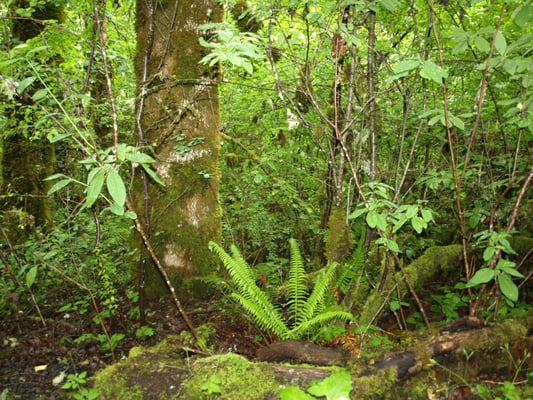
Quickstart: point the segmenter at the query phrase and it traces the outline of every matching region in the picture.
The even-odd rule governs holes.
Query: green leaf
[[[482,268],[477,271],[472,278],[465,286],[466,287],[472,287],[489,282],[490,280],[494,279],[495,273],[495,271],[491,269],[487,268]]]
[[[155,171],[151,169],[148,165],[142,164],[141,164],[145,171],[154,181],[162,186],[166,186],[165,182],[159,177]]]
[[[486,248],[483,253],[483,260],[486,262],[491,261],[496,251],[496,249],[494,246],[490,246]]]
[[[408,205],[407,207],[406,205],[406,210],[405,215],[407,219],[411,219],[412,218],[418,214],[418,206],[414,205]]]
[[[505,38],[501,31],[496,32],[495,44],[495,48],[497,52],[501,55],[504,55],[507,49],[507,43]]]
[[[405,215],[401,215],[399,219],[395,222],[393,229],[393,233],[397,232],[408,220],[408,217]]]
[[[423,220],[427,223],[432,222],[433,220],[432,210],[428,209],[425,208],[421,210],[421,215]]]
[[[458,117],[450,113],[448,115],[449,120],[453,126],[454,126],[460,130],[464,130],[465,126],[464,127],[464,122]]]
[[[427,60],[423,62],[423,65],[420,74],[423,78],[432,80],[438,84],[442,84],[444,79],[446,79],[448,75],[446,71],[441,67],[431,61]]]
[[[386,232],[387,228],[387,222],[386,217],[382,214],[378,214],[377,217],[377,226],[382,232]]]
[[[133,220],[137,219],[137,216],[135,212],[131,211],[130,212],[129,210],[125,212],[124,215],[126,217]]]
[[[348,217],[349,220],[358,218],[360,216],[366,213],[367,211],[367,209],[365,208],[359,208],[352,212]]]
[[[394,313],[395,312],[399,310],[401,306],[401,304],[399,300],[391,300],[389,304],[390,311]]]
[[[509,275],[501,273],[497,275],[497,279],[498,285],[502,294],[512,301],[517,303],[519,293],[518,288],[512,280]]]
[[[508,260],[502,259],[500,259],[496,265],[496,269],[504,272],[509,275],[520,278],[523,278],[524,276],[523,274],[519,272],[516,268],[516,264],[513,262]]]
[[[519,278],[524,278],[524,275],[520,272],[517,270],[513,268],[501,268],[501,271],[511,276],[513,276]]]
[[[386,9],[391,12],[393,12],[398,8],[399,2],[396,0],[377,0],[377,1],[380,5]]]
[[[48,90],[46,89],[40,89],[34,93],[32,97],[33,100],[36,101],[37,101],[47,96],[48,94]]]
[[[408,59],[410,60],[405,60],[401,61],[393,66],[392,70],[393,70],[394,75],[391,79],[397,79],[406,76],[412,71],[418,68],[420,64],[420,60],[418,59]]]
[[[398,245],[396,241],[389,239],[387,239],[386,246],[387,244],[387,248],[395,253],[399,253],[401,252]]]
[[[294,386],[289,386],[279,391],[280,400],[315,400],[315,397],[309,395],[303,391],[299,388]]]
[[[428,125],[431,126],[435,125],[435,124],[443,119],[443,115],[441,114],[440,114],[433,117],[428,121]]]
[[[533,18],[533,4],[525,4],[520,7],[519,7],[513,12],[512,17],[516,25],[522,28],[526,26]]]
[[[37,266],[33,266],[26,274],[25,281],[26,281],[26,285],[28,288],[32,288],[31,287],[35,281],[37,273]]]
[[[369,227],[373,229],[377,226],[378,213],[374,210],[370,210],[367,214],[366,217],[366,221]]]
[[[141,152],[130,153],[132,152],[127,152],[123,155],[125,159],[131,162],[142,164],[150,164],[154,162],[156,160],[149,155]]]
[[[100,195],[104,182],[105,177],[105,173],[104,169],[100,167],[96,167],[89,172],[87,187],[86,191],[87,195],[86,203],[86,207],[90,208],[96,201]]]
[[[490,44],[487,40],[480,36],[476,36],[474,39],[474,43],[477,49],[482,52],[484,53],[488,53],[490,50]]]
[[[349,400],[352,389],[351,375],[346,371],[342,371],[334,373],[322,381],[317,383],[309,388],[308,392],[316,397],[325,396],[327,400]]]
[[[36,79],[36,77],[32,76],[27,78],[26,78],[19,82],[19,84],[17,88],[17,93],[19,94],[23,93],[25,89],[31,85]]]
[[[379,229],[384,232],[385,232],[387,228],[387,224],[385,216],[379,213],[374,210],[370,210],[367,215],[366,217],[366,221],[369,227],[373,229],[377,227]]]
[[[119,216],[123,216],[125,212],[125,211],[124,207],[117,204],[118,203],[112,203],[108,208],[112,213]]]
[[[51,143],[55,143],[60,141],[68,137],[72,136],[72,134],[70,133],[64,133],[66,134],[60,134],[54,135],[54,136],[49,138],[49,142]]]
[[[70,184],[73,180],[72,178],[68,178],[57,182],[48,190],[47,195],[50,195],[60,190]]]
[[[427,229],[427,223],[421,218],[417,216],[416,216],[411,219],[411,224],[417,233],[420,234],[426,227]]]
[[[107,189],[110,195],[115,203],[122,208],[124,206],[126,198],[126,189],[122,178],[119,174],[114,168],[110,168],[107,176],[106,183]]]
[[[220,394],[222,393],[221,388],[221,386],[220,386],[222,382],[221,378],[217,375],[211,375],[201,386],[201,390],[207,392],[207,394],[211,395],[212,394]]]
[[[501,269],[499,270],[508,269],[514,269],[516,265],[514,262],[501,258],[498,262],[496,266],[496,269]]]

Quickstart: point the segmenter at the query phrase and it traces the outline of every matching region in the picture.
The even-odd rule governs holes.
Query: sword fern
[[[336,271],[337,265],[332,263],[318,273],[316,281],[310,294],[307,285],[307,276],[296,240],[291,239],[289,243],[291,252],[289,273],[286,288],[287,301],[285,305],[288,317],[284,318],[282,305],[273,303],[267,294],[256,284],[252,268],[246,262],[235,245],[230,246],[231,255],[216,243],[211,242],[210,247],[221,260],[234,284],[235,288],[231,295],[243,308],[261,330],[269,331],[281,339],[299,339],[318,326],[334,319],[349,320],[354,319],[350,313],[340,310],[325,309],[324,305],[327,293]]]

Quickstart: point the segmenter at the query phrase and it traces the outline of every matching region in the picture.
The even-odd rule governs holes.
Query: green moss
[[[395,388],[397,384],[397,381],[395,369],[390,369],[378,371],[375,374],[363,377],[356,378],[356,384],[353,391],[351,393],[351,397],[355,399],[393,399],[397,391]]]
[[[136,385],[128,385],[125,378],[122,374],[119,363],[108,367],[101,371],[95,378],[94,387],[99,391],[101,400],[120,400],[124,399],[139,400],[143,400],[144,398],[141,388]]]
[[[225,355],[211,357],[197,360],[192,367],[194,374],[193,378],[186,384],[180,399],[187,400],[187,399],[196,400],[213,398],[202,387],[207,380],[214,375],[218,376],[221,382],[220,384],[221,398],[230,399],[241,399],[258,400],[268,398],[276,394],[279,389],[279,385],[275,379],[274,374],[270,368],[265,368],[266,364],[256,363],[252,363],[240,355],[230,353]]]
[[[216,375],[220,382],[221,398],[232,399],[262,400],[278,392],[279,386],[271,369],[266,363],[253,363],[241,356],[232,353],[203,358],[176,358],[175,337],[151,349],[136,348],[128,359],[108,367],[99,373],[95,379],[95,387],[101,394],[101,399],[121,400],[154,398],[155,399],[189,399],[196,400],[213,398],[204,385],[211,377]]]
[[[329,219],[325,250],[327,261],[334,262],[343,263],[349,258],[353,251],[354,239],[346,218],[346,213],[344,209],[338,208],[332,212]]]
[[[460,270],[460,262],[462,255],[462,245],[454,245],[435,247],[427,249],[424,254],[405,267],[407,273],[410,281],[415,291],[419,291],[427,283],[436,277],[442,278],[442,276]],[[373,292],[368,297],[357,318],[359,325],[367,325],[372,322],[381,311],[383,302],[385,301],[384,297],[381,293]],[[389,279],[385,284],[383,290],[386,293],[390,292],[392,286],[399,282],[400,290],[403,296],[409,292],[402,272],[396,272],[396,279]]]

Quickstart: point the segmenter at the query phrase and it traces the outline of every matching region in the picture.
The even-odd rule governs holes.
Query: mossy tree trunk
[[[135,66],[138,87],[137,124],[140,144],[152,146],[156,160],[155,169],[167,186],[163,187],[151,181],[139,179],[134,196],[136,209],[150,238],[151,244],[167,272],[173,285],[179,289],[184,278],[207,275],[216,269],[217,259],[208,251],[209,240],[219,241],[221,233],[221,212],[218,195],[219,191],[219,169],[218,165],[220,120],[217,83],[219,69],[198,64],[207,52],[199,43],[199,38],[202,34],[201,24],[222,21],[222,10],[216,0],[165,1],[161,2],[138,0],[137,5],[137,50]],[[145,290],[152,296],[162,293],[163,282],[155,268],[148,267],[146,271]]]
[[[52,221],[50,203],[47,193],[49,186],[43,179],[52,174],[55,164],[55,147],[49,141],[38,132],[28,115],[33,115],[31,108],[36,106],[28,94],[21,96],[15,96],[7,101],[11,102],[11,106],[5,107],[5,113],[8,117],[5,125],[6,129],[2,133],[2,150],[0,190],[0,207],[3,211],[3,226],[7,228],[9,238],[13,243],[24,239],[33,226],[44,226],[51,225]],[[34,9],[30,18],[13,18],[11,26],[11,39],[12,43],[25,42],[39,35],[43,30],[45,26],[41,21],[49,20],[64,21],[64,10],[62,5],[55,2],[45,2]],[[16,9],[30,7],[30,2],[25,0],[18,0],[10,4],[13,15]]]

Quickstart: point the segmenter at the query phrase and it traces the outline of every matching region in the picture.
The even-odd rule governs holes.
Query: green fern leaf
[[[348,321],[353,320],[353,315],[349,312],[338,310],[332,311],[324,311],[318,314],[312,318],[294,327],[290,331],[287,338],[291,339],[295,339],[300,338],[308,332],[313,329],[334,319],[339,319],[344,321]]]
[[[308,321],[323,310],[327,290],[335,274],[338,263],[333,262],[318,274],[313,290],[304,305],[304,310],[303,317],[299,320],[297,325],[300,325]]]
[[[252,269],[246,262],[239,251],[235,246],[231,245],[232,257],[220,246],[215,243],[211,242],[210,247],[222,261],[236,287],[236,292],[232,293],[232,297],[238,301],[249,315],[256,323],[260,329],[271,331],[281,338],[287,335],[288,329],[278,308],[272,303],[267,295],[257,285],[255,281]]]
[[[289,277],[287,286],[288,306],[292,324],[292,330],[288,327],[280,310],[280,306],[274,305],[268,295],[256,284],[253,270],[246,262],[239,251],[235,246],[231,246],[231,256],[220,246],[211,242],[210,247],[222,261],[232,280],[234,287],[231,295],[243,308],[260,330],[270,331],[281,339],[298,339],[312,329],[333,319],[348,320],[353,318],[350,313],[339,310],[323,310],[327,291],[335,274],[337,267],[336,263],[331,264],[319,272],[313,290],[307,298],[306,274],[303,264],[303,260],[296,241],[292,238],[290,242],[291,255]]]
[[[211,242],[210,247],[221,260],[236,286],[238,291],[245,290],[256,283],[255,282],[250,268],[236,247],[232,245],[231,248],[233,256],[231,256],[220,246],[215,243]]]
[[[346,294],[355,276],[361,272],[363,267],[365,252],[364,245],[366,234],[366,227],[361,228],[361,232],[356,250],[350,260],[346,264],[341,267],[338,275],[335,281],[335,286],[344,294]]]
[[[247,313],[261,330],[272,332],[281,339],[286,339],[288,335],[289,330],[285,324],[279,311],[270,302],[264,303],[254,301],[243,296],[237,293],[233,293],[232,296],[234,298],[240,303]]]
[[[290,320],[297,323],[304,317],[305,307],[305,303],[307,295],[306,275],[301,254],[299,250],[298,244],[295,239],[290,239],[290,267],[287,285],[287,305],[289,309]]]

